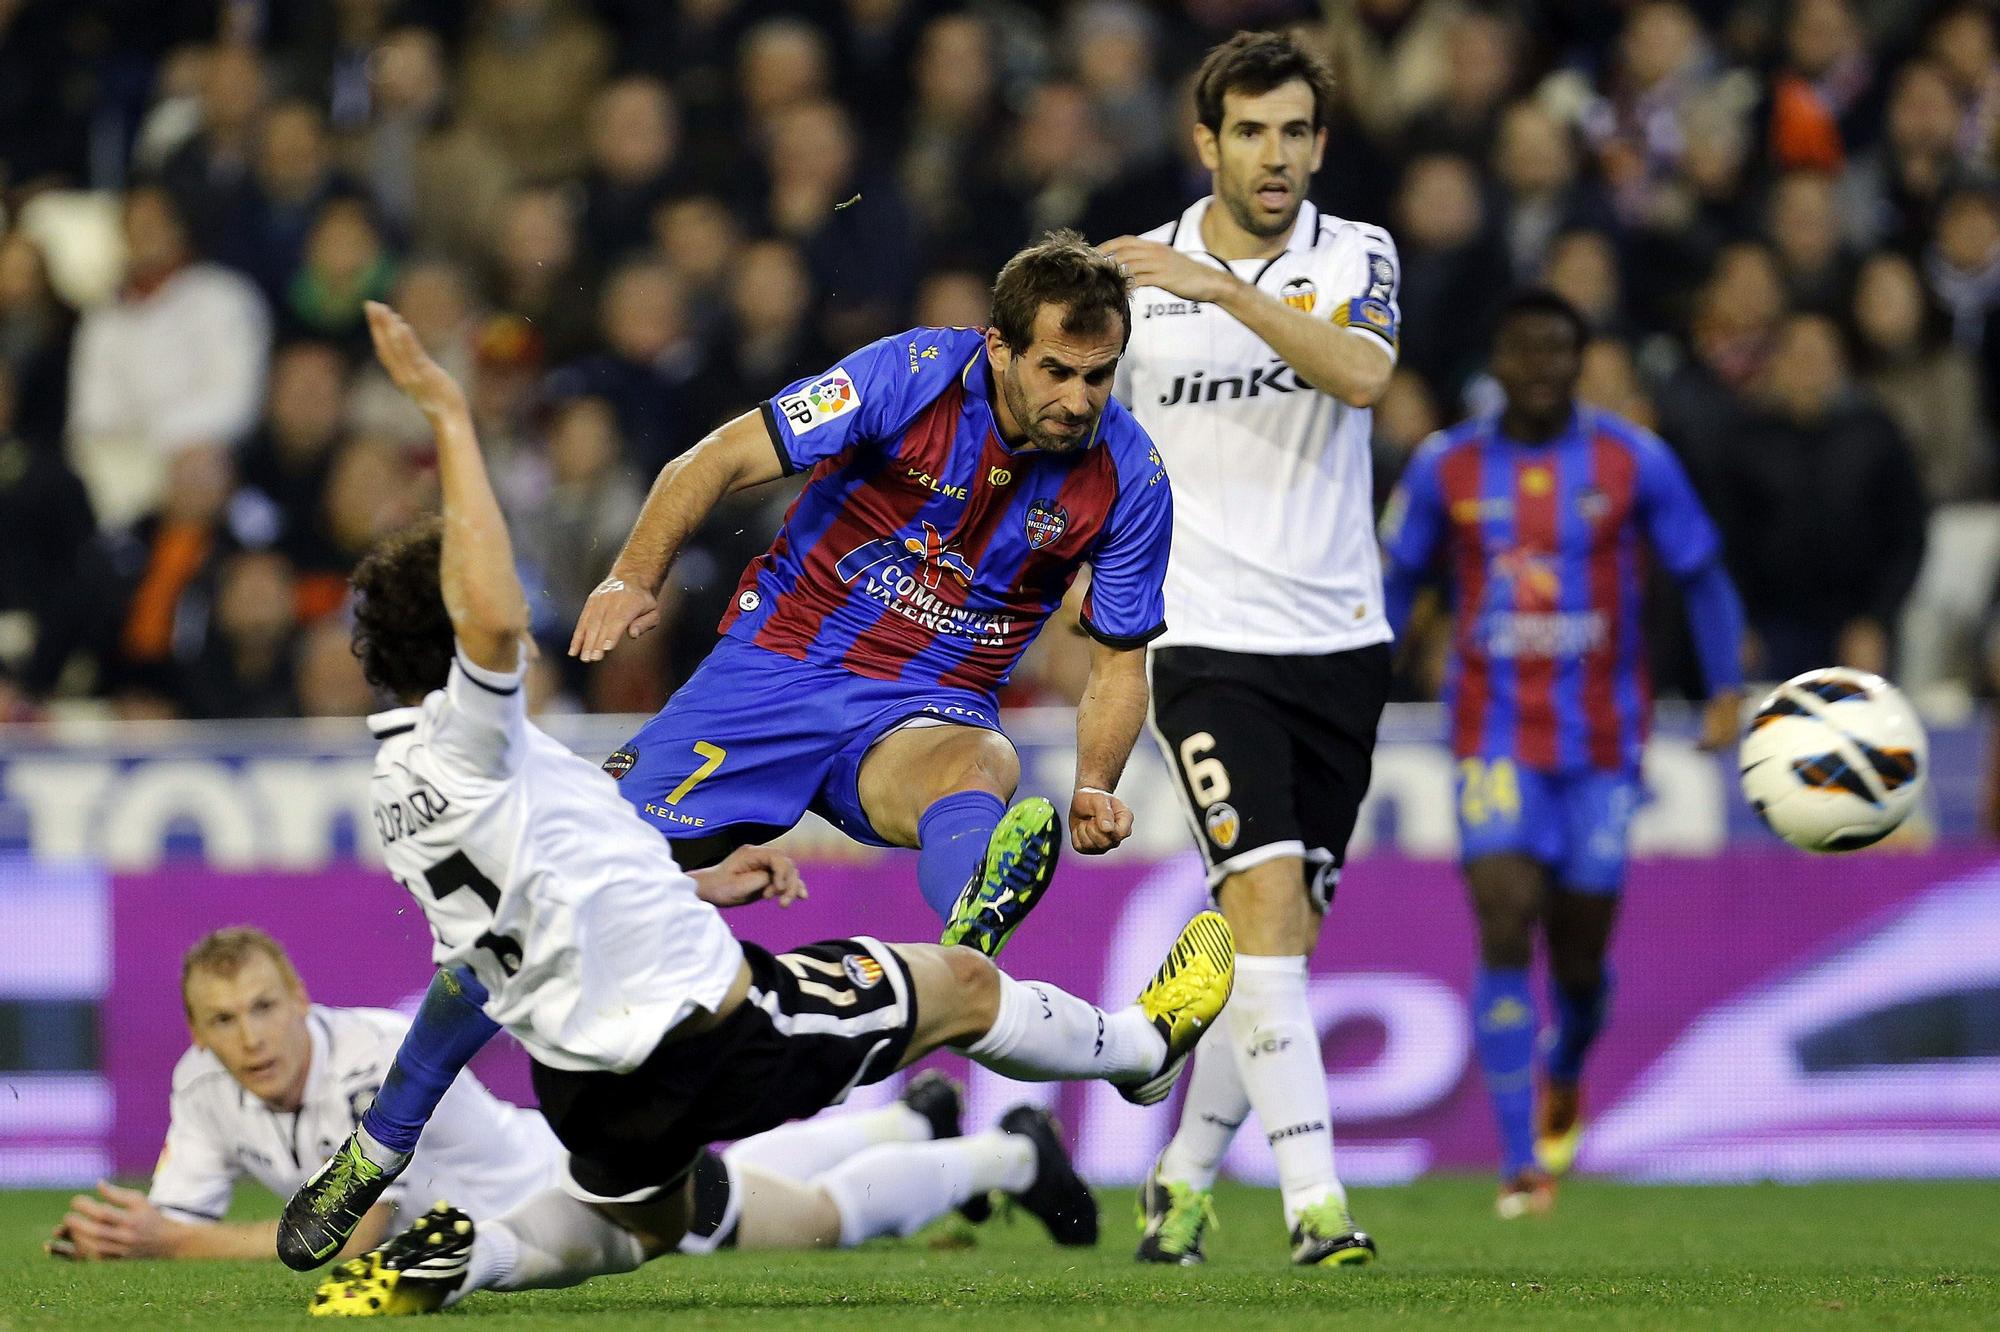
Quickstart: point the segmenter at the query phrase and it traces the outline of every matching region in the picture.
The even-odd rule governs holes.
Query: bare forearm
[[[1236,280],[1218,304],[1264,340],[1305,382],[1355,407],[1372,406],[1386,386],[1394,367],[1388,350],[1370,335],[1351,332],[1315,315],[1287,305],[1250,284]]]
[[[726,424],[664,467],[657,476],[632,531],[613,566],[612,576],[649,592],[657,592],[677,552],[724,497],[775,478],[781,473],[765,427],[758,415],[748,414]]]
[[[481,633],[497,641],[525,634],[528,623],[527,601],[514,566],[510,538],[488,478],[470,416],[461,409],[441,414],[433,423],[437,442],[444,518],[440,579],[447,610],[460,637]],[[511,660],[486,664],[512,668]]]
[[[277,1232],[277,1221],[242,1223],[219,1222],[211,1223],[168,1222],[166,1256],[175,1259],[233,1259],[260,1260],[274,1257]]]
[[[1148,688],[1143,669],[1143,650],[1117,653],[1111,662],[1101,660],[1094,664],[1077,711],[1077,755],[1076,786],[1114,792],[1145,720],[1148,704]]]

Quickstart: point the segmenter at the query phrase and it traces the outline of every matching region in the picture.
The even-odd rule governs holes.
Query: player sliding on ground
[[[359,1314],[431,1312],[475,1289],[541,1289],[632,1269],[679,1244],[694,1208],[693,1172],[709,1142],[752,1135],[822,1108],[945,1045],[1004,1075],[1024,1080],[1106,1079],[1137,1104],[1162,1100],[1229,993],[1235,958],[1226,922],[1213,912],[1196,916],[1133,1005],[1109,1013],[1047,984],[1016,982],[975,949],[850,937],[775,954],[735,940],[717,909],[785,891],[789,861],[754,849],[724,877],[692,878],[604,775],[527,721],[522,689],[529,612],[461,392],[390,309],[371,303],[367,318],[384,368],[434,425],[443,495],[443,521],[389,538],[357,570],[356,651],[370,680],[406,706],[370,719],[380,745],[371,791],[377,817],[390,828],[384,858],[427,915],[440,967],[470,969],[486,992],[485,1010],[528,1049],[540,1110],[570,1155],[563,1183],[484,1223],[444,1203],[380,1248],[340,1266],[316,1295],[316,1313]]]
[[[54,1257],[71,1260],[272,1258],[275,1223],[224,1221],[237,1181],[247,1175],[286,1197],[352,1125],[357,1102],[375,1093],[409,1020],[388,1010],[314,1005],[284,948],[261,930],[238,926],[206,934],[184,957],[181,995],[194,1044],[174,1068],[167,1139],[147,1193],[101,1183],[98,1197],[76,1196],[44,1247]],[[1072,1167],[1046,1112],[1024,1104],[1004,1113],[996,1130],[964,1136],[960,1090],[933,1070],[914,1077],[899,1102],[868,1111],[823,1115],[736,1142],[725,1153],[704,1152],[693,1176],[695,1207],[678,1252],[845,1247],[880,1234],[910,1234],[954,1207],[967,1211],[997,1188],[1044,1222],[1060,1244],[1092,1243],[1099,1223],[1094,1200]],[[347,1252],[369,1249],[443,1196],[477,1220],[498,1216],[560,1181],[564,1151],[541,1115],[497,1099],[468,1070],[445,1097],[410,1166],[358,1225]]]
[[[657,623],[657,596],[678,548],[722,497],[809,468],[811,477],[770,549],[746,570],[720,644],[659,714],[606,762],[620,793],[691,868],[715,864],[733,847],[770,840],[813,809],[864,844],[918,848],[918,886],[946,923],[942,938],[995,956],[1049,886],[1060,844],[1055,807],[1038,797],[1006,810],[1019,778],[1019,759],[1000,727],[996,693],[1086,562],[1093,567],[1081,623],[1097,641],[1077,721],[1077,762],[1068,822],[1071,844],[1084,855],[1109,851],[1131,833],[1132,813],[1113,793],[1147,713],[1144,644],[1164,629],[1162,588],[1172,525],[1170,486],[1145,433],[1109,395],[1129,330],[1128,285],[1117,264],[1067,232],[1018,253],[995,279],[992,330],[918,328],[875,343],[717,430],[662,471],[628,542],[581,616],[570,649],[590,662]],[[477,986],[440,977],[390,1076],[347,1149],[288,1206],[279,1246],[289,1264],[309,1268],[366,1208],[369,1189],[405,1161],[438,1097],[496,1028],[480,1014]]]
[[[1437,567],[1454,587],[1454,628],[1447,700],[1457,771],[1461,853],[1478,924],[1481,954],[1473,1001],[1474,1037],[1500,1131],[1502,1157],[1497,1213],[1506,1220],[1552,1208],[1555,1177],[1568,1169],[1578,1144],[1582,1063],[1604,1020],[1611,991],[1606,954],[1623,882],[1629,821],[1640,791],[1640,763],[1650,709],[1641,600],[1647,551],[1679,583],[1710,696],[1701,734],[1705,748],[1734,745],[1740,704],[1742,609],[1722,562],[1720,538],[1670,449],[1646,430],[1575,400],[1589,330],[1580,313],[1553,292],[1529,291],[1509,299],[1496,319],[1489,366],[1506,399],[1499,414],[1467,422],[1427,441],[1407,467],[1382,521],[1389,614],[1400,633],[1420,582]],[[1536,1006],[1527,975],[1538,927],[1546,938],[1557,1022],[1543,1050],[1539,1124],[1535,1123]]]

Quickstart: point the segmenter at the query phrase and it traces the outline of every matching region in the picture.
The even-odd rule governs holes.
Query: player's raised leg
[[[362,1218],[408,1163],[423,1129],[459,1072],[500,1028],[479,1008],[487,994],[470,972],[462,969],[437,971],[377,1095],[348,1139],[287,1201],[278,1225],[277,1252],[286,1265],[303,1272],[319,1265],[343,1248]]]

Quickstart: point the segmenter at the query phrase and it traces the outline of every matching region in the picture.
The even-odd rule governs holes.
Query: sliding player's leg
[[[437,971],[377,1095],[352,1134],[286,1203],[278,1227],[277,1248],[282,1261],[296,1270],[308,1270],[326,1261],[344,1245],[359,1222],[408,1162],[423,1129],[460,1071],[500,1029],[481,1009],[487,993],[468,970]]]
[[[1637,782],[1629,773],[1591,772],[1568,778],[1564,795],[1569,820],[1568,841],[1544,917],[1549,952],[1551,997],[1555,1016],[1553,1039],[1545,1053],[1535,1147],[1538,1163],[1552,1175],[1565,1174],[1573,1163],[1581,1135],[1581,1082],[1585,1057],[1604,1025],[1614,981],[1606,960],[1624,881],[1628,821],[1636,804]]]

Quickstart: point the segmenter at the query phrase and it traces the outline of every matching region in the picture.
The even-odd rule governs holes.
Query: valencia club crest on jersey
[[[1025,533],[1032,548],[1038,550],[1044,549],[1059,540],[1067,529],[1067,513],[1062,507],[1044,499],[1036,499],[1030,506],[1024,518]]]

